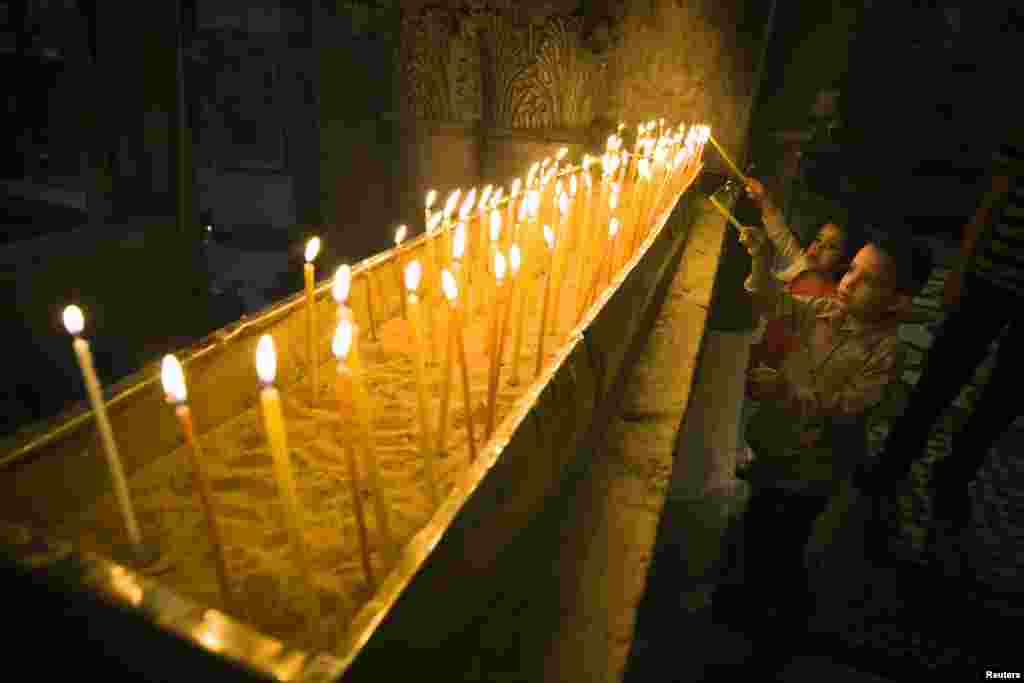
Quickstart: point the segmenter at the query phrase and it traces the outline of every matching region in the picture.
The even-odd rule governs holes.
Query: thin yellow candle
[[[607,279],[605,283],[605,287],[609,285],[614,274],[618,272],[619,264],[618,251],[617,247],[619,241],[618,236],[620,232],[621,222],[615,217],[611,217],[609,224],[609,244],[607,249],[608,255]]]
[[[214,552],[215,566],[223,604],[229,610],[233,610],[234,606],[224,553],[222,538],[215,511],[211,484],[203,462],[200,447],[196,438],[190,408],[187,402],[187,392],[183,370],[175,356],[167,355],[162,359],[161,379],[167,402],[175,405],[175,412],[191,461],[197,484],[200,503],[206,522],[212,548]]]
[[[470,288],[468,288],[468,275],[464,263],[464,259],[467,242],[467,234],[466,225],[463,221],[456,225],[453,236],[451,260],[451,270],[458,284],[465,289],[466,293],[465,300],[465,306],[466,310],[470,310]]]
[[[519,178],[515,178],[512,182],[506,207],[506,214],[505,221],[508,226],[514,226],[513,215],[515,201],[519,194],[521,185],[521,181]]]
[[[436,200],[437,196],[436,190],[432,189],[428,191],[425,199],[424,218],[424,228],[425,232],[429,232],[429,225],[431,221],[431,209]]]
[[[449,303],[448,312],[448,324],[446,330],[446,339],[442,369],[442,377],[441,396],[438,426],[436,432],[436,444],[435,451],[439,456],[446,451],[446,442],[451,390],[451,374],[453,358],[454,330],[455,325],[454,318],[454,312]],[[447,278],[453,278],[451,272],[446,269],[442,272],[442,292],[447,296]]]
[[[731,159],[714,137],[710,135],[710,129],[708,129],[709,132],[708,137],[715,148],[731,170],[741,182],[745,185],[747,181],[747,177],[745,175]]]
[[[102,389],[96,374],[89,345],[80,335],[84,328],[84,315],[78,306],[70,305],[63,310],[63,321],[67,330],[74,338],[72,346],[77,358],[85,383],[88,397],[91,405],[112,479],[116,498],[131,544],[136,561],[147,564],[154,559],[143,546],[141,534],[130,497],[127,483],[102,394]]]
[[[489,227],[489,262],[492,263],[500,247],[500,241],[502,224],[501,215],[497,210],[493,210],[490,214]],[[496,305],[497,291],[497,281],[488,277],[488,300],[491,306]]]
[[[359,441],[364,455],[369,487],[374,503],[374,511],[381,537],[385,555],[391,563],[397,559],[398,548],[393,540],[388,511],[383,492],[372,428],[373,421],[372,402],[366,384],[364,371],[358,346],[358,328],[351,319],[343,319],[339,323],[332,341],[332,351],[337,361],[338,382],[344,386],[346,378],[351,386],[353,403],[357,414]]]
[[[488,387],[487,419],[485,437],[490,438],[494,431],[496,408],[496,397],[498,377],[499,334],[505,288],[506,259],[500,251],[496,251],[494,259],[495,289],[495,297],[489,330],[489,339],[490,365]]]
[[[316,339],[316,327],[314,303],[315,299],[314,293],[315,273],[313,262],[320,249],[320,241],[319,237],[313,237],[307,243],[305,251],[304,277],[305,283],[307,334],[307,359],[310,371],[311,404],[316,402],[319,382],[318,372],[319,368]]]
[[[546,327],[549,305],[551,282],[551,273],[553,261],[553,252],[555,245],[555,236],[549,225],[544,225],[544,239],[549,252],[547,273],[545,279],[545,285],[542,300],[542,308],[540,326],[538,338],[538,348],[536,360],[535,377],[539,377],[545,356],[544,352]]]
[[[569,204],[567,195],[563,192],[558,198],[559,221],[558,226],[559,248],[556,252],[558,264],[554,289],[549,331],[557,335],[559,331],[561,293],[565,277],[565,272],[568,267],[569,245],[567,238],[567,217]]]
[[[420,450],[427,473],[429,493],[435,508],[440,502],[440,496],[433,464],[433,458],[430,447],[429,426],[431,422],[425,384],[425,354],[418,291],[422,275],[422,271],[419,261],[414,260],[406,267],[405,282],[408,293],[408,310],[413,334],[414,366],[416,381],[419,426]]]
[[[265,333],[258,342],[256,362],[258,375],[263,387],[260,392],[263,420],[273,461],[273,471],[282,499],[287,525],[299,571],[306,585],[309,610],[307,615],[311,636],[319,626],[320,607],[304,538],[301,512],[288,447],[280,396],[273,384],[276,373],[276,356],[271,336]]]
[[[577,255],[577,265],[575,281],[576,285],[576,301],[575,308],[576,314],[575,321],[578,325],[583,305],[583,299],[586,291],[585,280],[588,265],[586,255],[589,251],[590,241],[592,240],[594,231],[587,219],[592,198],[593,185],[592,176],[586,169],[583,173],[583,182],[586,187],[586,197],[584,205],[583,223],[578,226],[579,234],[578,247],[575,251]],[[585,167],[589,165],[586,158],[584,162]]]
[[[728,222],[732,224],[737,230],[742,231],[742,226],[734,216],[712,196],[709,196],[709,200],[714,207],[726,218]]]
[[[366,578],[371,590],[375,590],[376,584],[369,549],[369,543],[359,483],[359,473],[354,450],[347,438],[343,445],[345,451],[358,534],[361,559]],[[345,319],[338,324],[332,343],[332,350],[337,360],[337,379],[335,384],[339,409],[346,404],[345,398],[351,393],[358,406],[358,396],[351,368],[347,367],[345,362],[353,342],[354,332],[351,320]],[[357,408],[357,417],[358,433],[362,433],[361,411]]]
[[[508,336],[514,311],[513,307],[517,289],[522,289],[519,276],[520,267],[522,262],[521,251],[517,243],[510,246],[508,262],[510,275],[509,279],[507,296],[505,298],[504,313],[499,336],[497,366],[500,374],[500,367],[504,357],[505,342]],[[519,312],[520,319],[523,314],[521,308]]]
[[[442,288],[448,302],[452,324],[452,334],[459,359],[463,392],[463,398],[466,417],[467,435],[467,443],[469,452],[470,462],[476,461],[477,453],[475,439],[475,432],[467,360],[465,349],[462,311],[457,303],[458,289],[456,278],[447,272],[442,274]]]
[[[347,264],[343,264],[337,269],[332,286],[332,297],[338,306],[338,319],[352,319],[352,314],[351,310],[347,304],[347,300],[350,293],[351,283],[351,267]]]
[[[402,274],[403,269],[401,256],[397,251],[401,244],[407,236],[407,225],[400,225],[396,230],[394,239],[396,250],[395,256],[393,260],[393,265],[397,286],[398,298],[400,299],[402,316],[404,319],[408,319]]]
[[[523,276],[516,276],[517,280],[518,301],[517,320],[515,326],[510,384],[514,386],[518,385],[520,381],[519,374],[519,369],[522,347],[522,341],[527,315],[527,306],[528,276],[524,270]],[[522,258],[517,245],[513,245],[510,254],[514,272],[519,269],[519,262]]]

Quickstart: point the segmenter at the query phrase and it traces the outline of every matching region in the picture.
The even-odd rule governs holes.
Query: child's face
[[[909,297],[893,288],[893,265],[888,255],[878,249],[872,244],[868,244],[859,251],[838,285],[837,298],[844,310],[855,318],[868,321],[880,319],[904,307],[909,301]]]
[[[844,237],[842,230],[834,224],[829,223],[822,226],[814,240],[808,247],[805,253],[807,264],[809,269],[820,272],[832,272],[839,266],[843,251]]]

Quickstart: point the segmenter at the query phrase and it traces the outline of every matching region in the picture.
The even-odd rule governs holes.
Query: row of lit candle
[[[602,157],[585,156],[580,166],[559,168],[567,150],[530,167],[525,184],[516,179],[506,197],[503,188],[452,192],[442,210],[431,212],[438,195],[431,190],[425,203],[424,226],[429,238],[420,256],[429,262],[430,283],[421,290],[425,272],[419,258],[404,265],[397,249],[392,264],[401,292],[402,314],[412,328],[420,451],[426,467],[431,502],[436,508],[442,497],[433,462],[445,448],[454,368],[458,366],[466,417],[467,443],[471,462],[477,454],[464,330],[473,308],[471,297],[475,290],[478,305],[489,311],[484,332],[488,363],[485,440],[495,432],[496,397],[507,338],[512,334],[510,384],[518,384],[525,324],[533,301],[540,309],[534,377],[542,373],[548,333],[559,331],[560,295],[567,276],[574,273],[578,292],[572,309],[575,323],[647,237],[673,179],[680,182],[695,171],[710,130],[705,126],[692,126],[684,140],[682,126],[666,133],[661,119],[657,139],[652,135],[655,122],[640,125],[632,154],[622,149],[622,137],[611,135]],[[365,464],[360,469],[352,443],[345,443],[363,568],[371,588],[376,582],[356,476],[365,470],[385,556],[392,563],[398,554],[382,492],[372,430],[373,412],[358,347],[358,330],[348,302],[353,271],[345,264],[336,273],[331,293],[338,306],[338,323],[330,346],[337,363],[336,393],[341,407],[349,397],[356,411],[356,440]],[[264,428],[273,458],[273,471],[285,509],[296,565],[309,589],[311,629],[320,615],[289,452],[280,396],[275,386],[276,356],[270,335],[258,340],[256,363]],[[131,541],[139,559],[146,554],[87,341],[81,338],[85,317],[76,305],[64,310],[64,325],[74,337],[73,347],[81,367],[113,481],[116,498]],[[199,497],[215,551],[217,575],[226,606],[233,604],[217,515],[188,405],[183,371],[174,356],[166,356],[161,374],[168,401],[172,403],[196,473]],[[317,400],[319,378],[314,261],[321,245],[318,237],[307,243],[304,270],[307,362],[313,403]],[[436,358],[437,338],[432,295],[444,298],[448,323],[443,345],[441,412],[434,423],[427,394],[427,365]],[[535,293],[523,265],[529,258],[543,275],[543,289]],[[367,272],[367,310],[373,327],[371,279]],[[407,227],[401,226],[395,234],[396,248],[407,238]],[[589,168],[600,161],[601,179],[595,182]],[[605,240],[598,227],[608,225]]]

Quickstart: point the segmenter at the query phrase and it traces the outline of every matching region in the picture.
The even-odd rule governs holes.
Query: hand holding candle
[[[271,336],[265,334],[259,339],[256,362],[258,376],[263,387],[260,392],[260,396],[264,425],[273,461],[273,471],[281,495],[295,559],[307,590],[307,599],[309,603],[308,622],[311,635],[318,631],[320,610],[318,593],[316,591],[304,536],[302,517],[288,447],[280,396],[273,384],[276,373],[276,354]]]
[[[162,361],[161,381],[168,402],[175,405],[175,413],[185,440],[198,487],[200,503],[206,522],[211,544],[214,554],[216,571],[223,603],[228,610],[233,610],[234,606],[228,576],[221,533],[215,513],[211,484],[204,465],[200,448],[195,436],[191,413],[187,400],[187,393],[183,369],[174,355],[166,355]]]

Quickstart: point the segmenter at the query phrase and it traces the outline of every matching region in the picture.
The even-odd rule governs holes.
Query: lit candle
[[[493,259],[498,252],[500,247],[499,240],[500,242],[502,224],[500,211],[493,210],[490,215],[490,219],[489,223],[490,227],[489,234],[490,240],[489,259]],[[488,279],[489,287],[489,295],[488,299],[492,306],[496,304],[497,292],[497,287],[496,280]]]
[[[375,319],[372,292],[372,284],[373,280],[372,275],[374,269],[366,268],[364,273],[367,309],[370,326],[370,338],[372,342],[377,340]]]
[[[358,329],[353,320],[341,320],[332,341],[332,351],[338,363],[337,371],[340,379],[344,377],[351,380],[353,402],[358,417],[359,438],[365,458],[369,486],[374,499],[375,515],[383,542],[385,554],[391,562],[396,561],[398,549],[392,538],[388,512],[383,492],[372,428],[373,423],[372,400],[366,385],[365,374],[358,346]]]
[[[428,191],[425,199],[424,218],[424,232],[430,232],[431,214],[431,208],[436,200],[437,194],[436,190],[432,189]]]
[[[526,282],[514,274],[519,270],[521,258],[518,245],[514,245],[510,251],[510,257],[513,273],[516,278],[516,286],[518,293],[518,307],[513,346],[512,364],[510,384],[514,386],[518,385],[520,381],[519,374],[519,366],[521,355],[523,334],[527,315],[527,303],[528,279],[525,272]]]
[[[535,378],[539,376],[544,360],[544,347],[546,326],[549,304],[551,280],[551,273],[553,261],[553,250],[555,246],[555,236],[549,225],[544,225],[544,239],[549,252],[548,265],[542,302],[542,309],[539,334],[535,374]]]
[[[307,340],[307,358],[310,370],[311,404],[316,403],[318,390],[318,365],[316,337],[316,330],[314,303],[314,294],[315,272],[313,262],[320,250],[320,240],[317,236],[308,241],[305,251],[305,258],[304,273],[306,300]]]
[[[222,539],[215,512],[211,484],[202,460],[201,450],[195,435],[191,412],[187,400],[187,391],[183,371],[176,357],[172,355],[167,355],[162,359],[161,379],[167,402],[175,405],[175,412],[191,461],[198,487],[199,497],[214,554],[216,571],[222,599],[226,609],[233,610],[233,602],[224,554]]]
[[[409,318],[413,332],[414,366],[416,377],[418,416],[419,422],[420,450],[427,472],[430,497],[435,507],[439,504],[440,499],[430,446],[428,427],[431,423],[425,385],[425,354],[421,318],[419,311],[419,299],[417,293],[420,283],[422,272],[419,261],[413,261],[406,267],[405,282],[408,293],[408,304]]]
[[[510,275],[507,294],[504,308],[505,308],[501,329],[499,336],[497,365],[500,373],[500,366],[504,358],[505,342],[508,336],[513,314],[513,303],[518,289],[522,289],[519,279],[519,272],[522,261],[521,251],[517,243],[510,246],[508,262]],[[522,318],[523,314],[521,308],[518,316]]]
[[[515,200],[519,193],[521,185],[520,178],[515,178],[511,185],[506,208],[506,214],[505,223],[510,226],[514,226],[513,215]]]
[[[350,293],[351,279],[351,267],[347,264],[342,264],[337,270],[332,286],[332,296],[338,307],[338,320],[352,319],[352,312],[347,304],[347,300]]]
[[[567,195],[563,191],[558,198],[559,217],[558,230],[559,247],[556,251],[558,265],[554,289],[549,331],[557,335],[559,331],[560,311],[561,311],[560,296],[565,278],[565,272],[568,268],[569,246],[566,233],[568,228],[566,219],[568,212],[569,204]]]
[[[467,234],[466,225],[463,221],[455,226],[452,247],[451,269],[457,283],[466,291],[465,302],[464,306],[466,310],[471,310],[471,289],[467,286],[468,274],[464,267],[464,258],[466,247]]]
[[[463,393],[463,398],[466,416],[467,438],[470,462],[475,461],[477,454],[475,440],[475,435],[467,359],[465,350],[462,313],[457,303],[458,287],[455,278],[448,272],[442,274],[442,287],[449,306],[453,329],[453,336],[460,364]],[[447,426],[442,422],[442,428]]]
[[[721,146],[710,133],[710,129],[708,127],[705,140],[709,139],[714,147],[730,169],[745,186],[747,182],[747,178],[745,175],[731,159]]]
[[[79,306],[71,305],[63,310],[63,321],[67,330],[74,338],[72,345],[81,370],[113,482],[115,495],[129,536],[136,561],[143,563],[156,558],[151,558],[143,547],[141,534],[131,501],[127,483],[102,394],[102,389],[94,369],[91,351],[88,343],[80,335],[84,327],[84,316]]]
[[[616,217],[612,217],[609,222],[609,244],[607,248],[607,278],[605,282],[605,286],[609,285],[612,279],[613,273],[617,272],[618,265],[617,250],[619,229],[621,228],[620,222]]]
[[[337,361],[337,378],[335,383],[339,410],[346,404],[345,397],[351,395],[357,416],[357,431],[360,441],[366,442],[364,396],[354,368],[360,367],[357,359],[355,363],[347,363],[353,345],[355,334],[351,320],[346,318],[338,324],[332,343],[332,351]],[[368,583],[373,590],[376,586],[370,554],[368,537],[359,483],[359,473],[354,450],[346,438],[343,445],[346,455],[360,546],[361,561]],[[380,500],[379,489],[371,485],[375,502]],[[388,527],[386,521],[382,528]]]
[[[398,297],[401,303],[402,318],[408,319],[402,276],[403,267],[402,260],[398,250],[402,242],[407,236],[407,225],[400,225],[396,230],[394,241],[396,249],[393,261],[393,264],[397,286]]]
[[[256,361],[258,377],[263,386],[260,395],[264,425],[273,461],[273,470],[282,498],[286,521],[297,563],[308,592],[309,610],[308,614],[310,633],[315,633],[319,625],[319,601],[313,580],[312,571],[304,538],[301,514],[288,448],[280,396],[273,384],[276,373],[276,357],[272,337],[265,333],[258,342]]]
[[[494,430],[496,407],[496,396],[498,377],[498,364],[500,323],[505,289],[504,281],[505,277],[506,263],[505,257],[500,251],[496,251],[494,259],[495,289],[496,294],[492,312],[489,339],[490,363],[488,390],[487,424],[485,434],[485,438],[490,438]]]
[[[586,187],[586,197],[584,205],[583,223],[578,227],[579,235],[577,254],[577,267],[575,281],[576,288],[575,293],[576,298],[575,305],[576,314],[575,320],[578,325],[582,310],[586,276],[588,269],[586,254],[589,253],[594,231],[592,226],[587,220],[587,212],[592,200],[593,183],[591,173],[585,169],[582,175],[583,183]],[[588,166],[586,158],[583,166]]]

